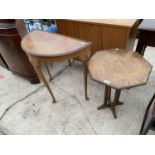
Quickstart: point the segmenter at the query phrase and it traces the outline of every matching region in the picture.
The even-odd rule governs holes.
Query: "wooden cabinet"
[[[129,50],[133,50],[135,40],[136,36],[136,31],[139,24],[140,20],[133,19],[128,20],[122,19],[123,20],[113,19],[115,20],[109,19],[111,20],[105,19],[99,19],[97,20],[93,19],[73,20],[69,20],[57,19],[56,22],[58,27],[58,31],[61,35],[62,34],[90,41],[93,43],[92,46],[92,51],[94,52],[100,50],[112,48],[121,48]]]
[[[137,48],[136,46],[136,51],[142,55],[144,55],[145,50],[147,46],[150,46],[155,47],[155,19],[144,19],[139,26],[138,29],[139,34],[138,39]]]
[[[1,55],[0,56],[0,66],[2,66],[7,69],[8,69],[8,67],[5,61]]]
[[[38,83],[39,81],[37,75],[29,61],[27,56],[21,48],[21,44],[20,46],[21,40],[21,38],[20,31],[23,35],[24,33],[20,30],[24,30],[24,28],[22,29],[17,30],[16,21],[19,25],[18,26],[24,21],[22,20],[17,21],[13,20],[9,21],[10,20],[0,20],[0,65],[4,67],[9,69],[11,71],[16,74],[18,74],[27,79],[31,81],[31,83]],[[27,33],[25,28],[25,35]],[[23,25],[24,27],[24,24]]]

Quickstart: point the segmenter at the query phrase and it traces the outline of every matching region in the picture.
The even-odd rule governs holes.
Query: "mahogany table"
[[[54,61],[62,61],[77,58],[84,62],[84,68],[86,67],[85,63],[89,58],[91,55],[91,49],[90,51],[91,42],[89,42],[69,37],[53,33],[45,32],[44,32],[40,30],[36,30],[26,35],[22,40],[21,45],[23,49],[27,54],[29,59],[33,66],[39,77],[44,83],[47,88],[53,99],[53,103],[57,102],[56,101],[56,100],[49,85],[42,72],[39,66],[40,66],[41,63],[44,63],[49,75],[51,79],[52,77],[48,68],[47,63],[47,62]],[[86,80],[86,75],[84,71],[84,77]]]
[[[115,119],[116,118],[117,118],[115,110],[115,105],[119,105],[123,103],[119,101],[121,90],[122,89],[129,88],[141,85],[146,84],[152,68],[152,65],[148,62],[140,55],[136,52],[123,50],[124,49],[111,49],[107,50],[101,51],[95,53],[91,58],[88,63],[88,68],[91,78],[96,81],[106,86],[105,89],[104,103],[97,109],[107,108],[105,107],[110,107],[113,113]],[[115,91],[114,101],[112,103],[111,98],[111,88],[113,88],[117,91]]]

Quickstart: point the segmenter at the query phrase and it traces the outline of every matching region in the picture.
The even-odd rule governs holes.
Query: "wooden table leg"
[[[85,63],[87,62],[83,63],[83,67],[84,77],[84,84],[85,98],[87,100],[89,100],[87,93],[87,76],[88,72],[87,63]]]
[[[71,61],[72,60],[68,59],[69,66],[71,67]]]
[[[108,93],[107,98],[107,102],[110,102],[111,100],[111,87],[108,86]]]
[[[123,102],[119,101],[120,96],[121,92],[122,91],[117,89],[115,92],[114,102],[116,99],[116,105],[120,105],[125,104]]]
[[[121,91],[121,90],[116,89],[115,92],[115,94],[113,102],[111,102],[111,108],[114,118],[118,118],[117,117],[115,109],[115,106],[118,105],[122,105],[123,103],[124,102],[120,102],[119,99]]]
[[[48,90],[53,99],[53,103],[56,103],[56,100],[49,85],[42,72],[39,66],[39,63],[37,62],[33,63],[35,62],[31,62],[35,70],[39,77],[44,83]]]
[[[115,105],[116,105],[119,99],[120,93],[121,91],[120,90],[116,90],[115,93],[114,100],[111,104],[111,108],[113,115],[115,119],[117,118],[115,109]]]
[[[111,98],[111,88],[109,86],[105,86],[104,100],[104,103],[100,106],[97,108],[99,110],[105,108],[110,107],[110,103],[109,105]]]
[[[50,79],[51,80],[52,80],[52,76],[48,66],[48,63],[46,62],[44,62],[45,67],[49,75]]]
[[[119,99],[121,91],[122,90],[116,90],[115,93],[114,100],[112,103],[111,98],[111,87],[107,86],[105,88],[104,99],[104,103],[96,109],[99,109],[97,110],[103,109],[109,107],[111,108],[114,118],[118,118],[117,117],[115,109],[115,106],[118,105],[124,104],[122,103],[124,102],[120,102]]]

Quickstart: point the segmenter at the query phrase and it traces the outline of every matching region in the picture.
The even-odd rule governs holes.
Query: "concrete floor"
[[[103,102],[104,86],[93,81],[89,77],[88,84],[88,92],[90,100],[85,102],[83,88],[83,79],[82,64],[79,62],[73,62],[72,67],[69,67],[67,62],[53,63],[53,75],[56,77],[49,83],[58,102],[56,104],[52,104],[52,100],[47,90],[42,84],[32,85],[26,80],[0,67],[0,75],[5,76],[0,81],[0,134],[19,134],[17,135],[26,134],[88,134],[111,134],[109,135],[118,134],[126,134],[135,135],[139,133],[140,128],[146,106],[147,106],[149,100],[153,94],[155,89],[155,69],[153,69],[148,82],[147,85],[125,90],[122,90],[121,99],[125,104],[121,106],[117,106],[116,109],[118,118],[114,119],[110,109],[106,109],[98,111],[97,108]],[[148,47],[146,50],[145,58],[155,67],[155,48]],[[152,130],[148,134],[155,134]]]

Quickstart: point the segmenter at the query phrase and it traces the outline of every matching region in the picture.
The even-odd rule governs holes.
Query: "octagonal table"
[[[110,107],[113,113],[115,119],[116,118],[117,118],[115,110],[115,105],[119,105],[124,103],[119,101],[120,93],[121,93],[121,89],[129,88],[142,85],[147,83],[150,73],[152,69],[152,65],[140,55],[136,52],[130,51],[126,51],[122,49],[108,49],[110,50],[99,51],[94,54],[91,58],[88,63],[88,68],[91,78],[96,81],[100,83],[105,85],[104,104],[97,108],[100,109]],[[111,88],[114,88],[115,90],[114,100],[112,102],[111,99]],[[87,91],[85,95],[87,96]]]

